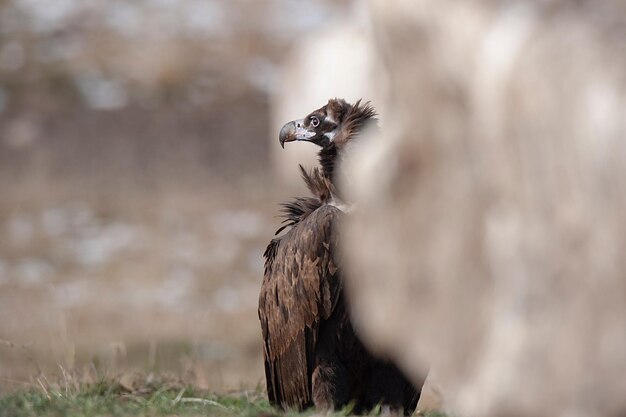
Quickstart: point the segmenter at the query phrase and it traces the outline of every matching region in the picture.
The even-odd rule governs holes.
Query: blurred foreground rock
[[[350,271],[349,291],[361,326],[370,343],[394,355],[404,367],[417,376],[431,364],[450,407],[466,416],[613,416],[626,414],[626,141],[626,4],[620,1],[468,2],[450,1],[371,0],[377,52],[390,81],[389,100],[376,104],[386,123],[384,142],[372,142],[352,166],[357,207],[346,229]]]

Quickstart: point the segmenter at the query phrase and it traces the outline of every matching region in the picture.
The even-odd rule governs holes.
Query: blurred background
[[[112,0],[0,0],[0,390],[31,383],[35,375],[57,375],[61,368],[79,373],[86,369],[112,374],[139,371],[171,372],[205,388],[219,391],[264,386],[260,338],[256,306],[262,274],[262,252],[277,227],[277,203],[295,189],[279,187],[270,152],[278,146],[272,106],[283,84],[282,67],[303,40],[324,33],[333,23],[359,12],[348,1],[138,0],[132,2]],[[275,117],[283,123],[324,104],[328,96],[320,90],[324,101],[290,110],[290,118]]]

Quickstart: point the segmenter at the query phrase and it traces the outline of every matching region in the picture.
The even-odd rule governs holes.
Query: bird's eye
[[[319,119],[317,117],[313,116],[310,118],[310,122],[313,127],[318,127],[320,123]]]

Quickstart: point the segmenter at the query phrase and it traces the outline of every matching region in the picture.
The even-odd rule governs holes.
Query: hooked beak
[[[286,123],[282,128],[279,134],[279,142],[284,150],[284,143],[299,140],[303,141],[307,141],[317,134],[308,130],[304,126],[304,120],[300,119]]]

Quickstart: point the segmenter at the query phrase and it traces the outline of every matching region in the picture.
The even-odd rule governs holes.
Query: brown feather
[[[289,227],[292,227],[306,218],[314,211],[322,205],[322,203],[318,198],[304,197],[298,197],[289,202],[281,204],[282,208],[281,210],[284,220],[282,221],[283,225],[275,233],[275,235],[279,235],[283,230]]]
[[[341,289],[337,264],[334,255],[337,243],[333,226],[341,212],[333,207],[324,205],[313,212],[282,236],[272,241],[266,251],[265,273],[259,300],[259,313],[264,339],[264,353],[268,391],[272,394],[270,400],[286,407],[302,408],[311,404],[311,392],[310,379],[313,367],[313,357],[320,321],[329,318]]]
[[[325,176],[319,168],[314,168],[309,172],[306,171],[304,167],[300,164],[301,175],[311,193],[317,197],[321,203],[326,203],[331,200],[335,190],[335,188],[328,176]]]
[[[363,103],[359,99],[346,113],[341,123],[341,131],[335,138],[333,142],[339,150],[367,127],[376,125],[378,121],[376,112],[370,102]]]

